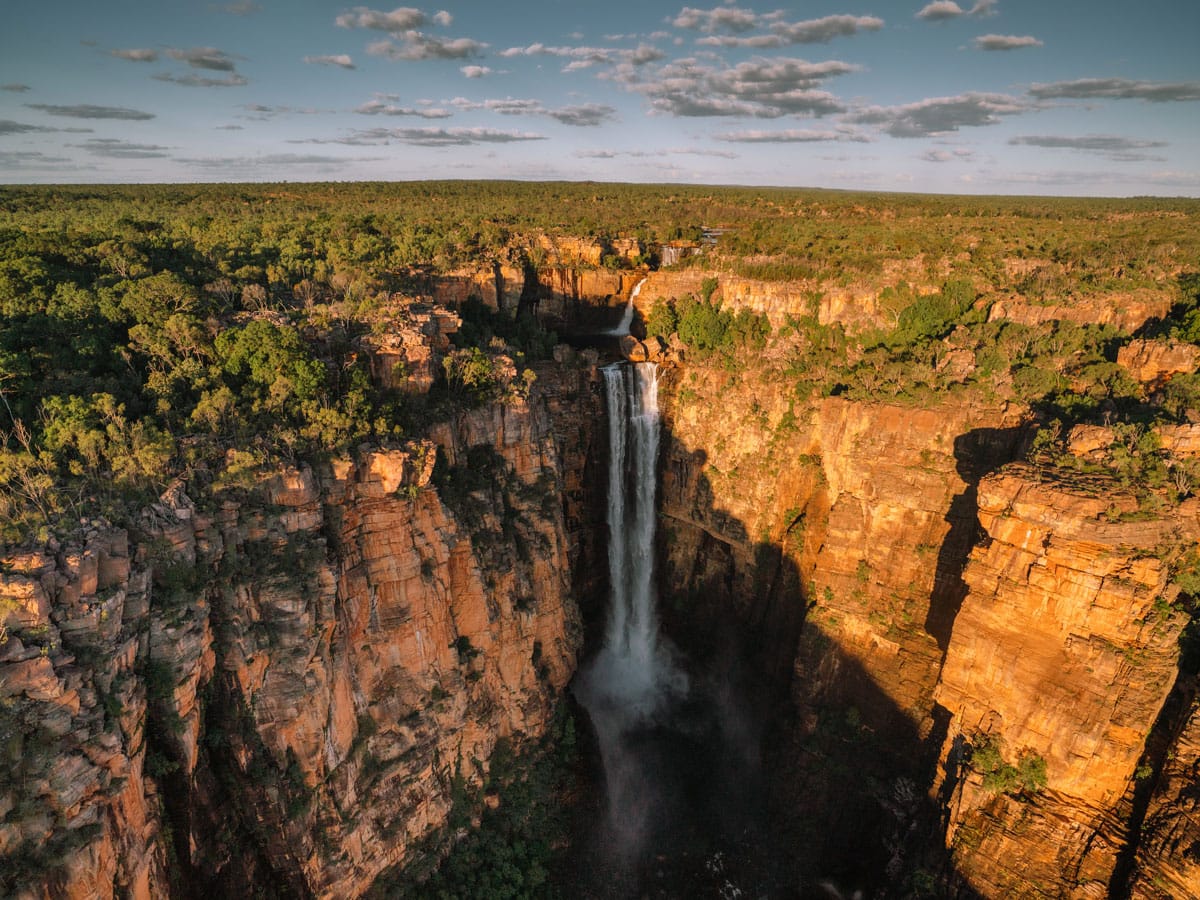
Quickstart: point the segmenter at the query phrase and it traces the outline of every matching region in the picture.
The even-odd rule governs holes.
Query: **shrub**
[[[1046,764],[1044,758],[1030,751],[1022,752],[1015,767],[1003,757],[1001,739],[984,735],[971,749],[970,763],[983,777],[983,788],[994,793],[1018,793],[1035,794],[1043,790],[1047,784]]]

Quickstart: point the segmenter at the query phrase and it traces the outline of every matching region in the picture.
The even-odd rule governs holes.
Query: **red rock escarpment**
[[[1148,737],[1178,673],[1178,637],[1186,617],[1171,606],[1179,590],[1171,582],[1168,560],[1184,543],[1196,540],[1196,501],[1189,501],[1175,513],[1140,521],[1112,520],[1108,513],[1113,504],[1132,510],[1137,502],[1116,492],[1105,479],[1060,478],[1024,465],[1015,465],[979,484],[979,517],[987,537],[973,552],[964,576],[969,590],[957,617],[935,698],[952,716],[943,751],[943,768],[957,778],[950,801],[947,839],[959,877],[984,896],[1106,896],[1118,854],[1126,842],[1126,800]],[[994,742],[1011,765],[1021,758],[1044,761],[1046,786],[991,784],[963,748]]]
[[[282,469],[249,494],[226,492],[202,508],[176,487],[147,516],[133,543],[119,528],[96,527],[81,544],[13,557],[4,576],[4,592],[21,598],[23,614],[0,653],[6,762],[0,850],[17,870],[5,872],[6,886],[16,897],[167,896],[172,872],[196,886],[273,885],[299,896],[358,897],[382,871],[444,845],[436,839],[461,788],[481,784],[498,739],[517,747],[543,733],[572,672],[581,634],[569,583],[571,547],[562,499],[568,482],[578,485],[583,462],[559,455],[587,438],[556,442],[552,426],[553,391],[591,393],[585,371],[575,370],[564,385],[535,388],[530,398],[464,412],[403,449],[362,451],[323,470]],[[434,479],[439,449],[447,463]]]

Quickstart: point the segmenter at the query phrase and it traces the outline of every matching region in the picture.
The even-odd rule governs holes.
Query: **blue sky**
[[[1000,0],[689,5],[662,2],[530,0],[409,7],[343,5],[315,0],[106,0],[5,0],[0,52],[0,181],[7,183],[507,178],[782,185],[966,193],[1200,196],[1200,3]]]

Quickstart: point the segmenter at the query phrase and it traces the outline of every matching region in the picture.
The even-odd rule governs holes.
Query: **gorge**
[[[773,196],[838,261],[828,276],[800,267],[801,238],[773,262],[746,248],[773,242],[760,201],[717,192],[695,201],[706,211],[721,203],[730,231],[669,266],[653,256],[681,239],[598,238],[527,227],[475,259],[316,271],[343,258],[315,237],[297,258],[312,288],[261,273],[274,294],[233,290],[235,278],[257,286],[251,251],[186,244],[198,218],[154,213],[179,246],[169,251],[131,233],[105,253],[146,254],[145,273],[120,278],[91,251],[44,257],[121,326],[110,333],[32,277],[6,308],[6,349],[49,320],[119,345],[114,371],[145,368],[146,394],[79,405],[117,383],[102,366],[73,382],[36,366],[54,342],[20,344],[31,366],[5,404],[57,467],[26,521],[12,495],[23,452],[15,430],[6,444],[0,669],[2,891],[22,897],[187,897],[252,888],[264,896],[609,896],[1178,897],[1200,892],[1194,598],[1200,591],[1196,291],[1187,236],[1200,210],[1127,204],[1037,211],[1031,201],[914,209],[905,198]],[[890,214],[927,249],[862,258],[831,234],[852,224],[893,236]],[[1071,243],[1070,221],[1099,230],[1129,255],[1095,274],[1093,242]],[[138,482],[125,473],[156,460],[157,430],[179,435],[158,475]],[[278,216],[304,223],[309,213],[280,191]],[[230,273],[205,291],[188,285],[208,265]],[[180,296],[173,319],[144,297]],[[41,234],[36,217],[3,237]],[[589,211],[597,188],[576,189]]]

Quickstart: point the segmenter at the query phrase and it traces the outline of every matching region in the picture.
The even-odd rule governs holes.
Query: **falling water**
[[[607,518],[609,529],[609,571],[612,589],[604,646],[581,676],[577,692],[596,726],[605,769],[610,818],[619,838],[630,848],[636,847],[652,799],[635,761],[625,752],[625,738],[633,731],[651,725],[666,702],[686,690],[686,677],[673,663],[659,636],[654,579],[654,540],[656,517],[656,469],[660,427],[657,403],[657,373],[655,364],[618,364],[603,368],[609,416],[610,449]]]
[[[629,299],[622,318],[619,324],[608,332],[611,334],[621,336],[630,334],[633,319],[635,312],[635,307],[634,302],[647,278],[642,278],[632,289]]]

